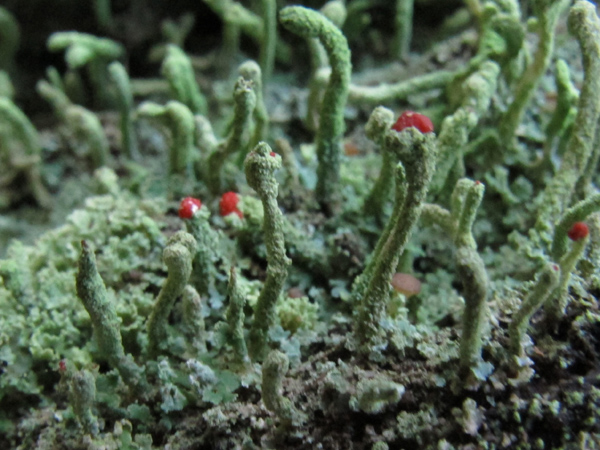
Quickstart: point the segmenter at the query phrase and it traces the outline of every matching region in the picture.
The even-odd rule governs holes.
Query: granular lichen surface
[[[0,449],[297,449],[350,450],[600,449],[600,76],[600,21],[596,4],[587,0],[329,0],[77,1],[3,0],[0,13]]]

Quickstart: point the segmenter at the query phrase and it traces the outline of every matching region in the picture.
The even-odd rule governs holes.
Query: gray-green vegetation
[[[47,22],[39,0],[7,0],[0,14],[0,448],[31,449],[340,449],[600,449],[600,127],[600,22],[596,6],[588,0],[436,0],[226,1],[206,0],[196,3],[134,1],[52,2],[56,18]]]

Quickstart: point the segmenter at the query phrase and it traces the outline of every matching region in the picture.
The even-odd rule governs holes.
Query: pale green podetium
[[[193,114],[188,107],[177,101],[170,101],[164,106],[151,102],[145,102],[139,105],[137,112],[138,116],[155,118],[159,119],[171,132],[171,137],[169,156],[168,160],[169,174],[189,175],[191,174],[196,128]]]
[[[277,37],[277,4],[276,0],[260,0],[261,9],[263,21],[263,29],[260,52],[260,65],[262,70],[264,84],[268,83],[272,74],[275,60],[275,56]]]
[[[117,91],[117,101],[120,112],[120,124],[122,149],[127,157],[131,159],[138,156],[138,145],[134,125],[132,118],[133,98],[129,76],[124,66],[119,62],[114,62],[109,65],[108,70],[111,78],[115,84]]]
[[[235,86],[233,95],[234,103],[234,113],[231,132],[226,140],[218,145],[208,159],[206,178],[211,191],[216,195],[223,192],[222,181],[222,176],[223,166],[227,158],[237,152],[245,153],[250,140],[249,131],[251,128],[252,117],[256,104],[256,95],[254,89],[253,82],[240,77],[237,81]]]
[[[319,127],[317,131],[316,144],[318,161],[316,195],[321,206],[328,214],[332,214],[338,201],[339,189],[340,164],[343,134],[345,129],[344,112],[348,96],[351,74],[350,52],[347,41],[342,33],[332,22],[316,11],[299,6],[289,6],[280,11],[280,21],[283,26],[292,32],[306,38],[319,38],[327,53],[331,67],[331,73],[321,106]]]
[[[109,301],[104,283],[97,270],[96,259],[93,251],[86,241],[82,241],[82,251],[79,261],[78,272],[76,276],[76,290],[78,295],[89,315],[93,326],[98,348],[103,356],[111,366],[116,368],[126,384],[131,388],[139,392],[143,391],[146,386],[141,367],[137,366],[130,355],[125,355],[120,332],[120,321],[116,313],[115,306]]]
[[[309,95],[307,101],[307,108],[305,121],[305,125],[312,131],[316,131],[318,127],[318,111],[321,101],[323,90],[330,73],[330,69],[326,50],[325,49],[318,38],[308,38],[307,42],[309,49],[311,60],[311,75],[309,83]],[[326,3],[319,11],[339,28],[341,29],[346,19],[347,13],[345,5],[341,0],[333,0]]]
[[[385,132],[392,127],[394,120],[394,116],[392,111],[379,105],[372,113],[365,127],[365,135],[379,147],[382,159],[380,172],[378,177],[369,194],[364,202],[364,212],[368,215],[373,216],[380,222],[383,218],[384,207],[388,200],[390,192],[393,186],[394,176],[394,156],[384,144],[384,140]]]
[[[92,412],[92,408],[96,398],[96,389],[95,376],[89,371],[84,369],[74,373],[70,380],[70,389],[73,412],[74,412],[86,432],[93,435],[97,435],[99,431],[99,426],[98,421]]]
[[[569,4],[570,0],[535,0],[531,2],[533,10],[537,20],[536,29],[538,36],[538,45],[533,60],[519,79],[514,90],[513,100],[501,120],[499,126],[500,137],[502,142],[511,145],[516,133],[517,127],[521,123],[526,108],[538,85],[541,78],[546,71],[551,61],[554,48],[555,29],[559,19]]]
[[[282,292],[287,275],[287,266],[291,264],[291,260],[286,256],[283,227],[283,216],[277,204],[278,184],[274,175],[275,170],[281,169],[281,157],[273,152],[267,143],[261,142],[248,155],[245,162],[245,168],[246,178],[249,186],[256,191],[262,203],[264,211],[263,232],[267,255],[267,277],[259,295],[249,336],[249,350],[250,356],[254,361],[264,359],[268,349],[268,331],[275,321],[276,316],[275,305]]]
[[[71,105],[65,112],[65,123],[77,141],[87,148],[95,168],[99,168],[108,164],[110,154],[109,149],[109,143],[101,123],[97,115],[89,110],[78,105]]]
[[[255,61],[249,60],[240,65],[238,70],[241,77],[252,83],[253,90],[256,96],[256,104],[253,112],[254,124],[254,132],[248,147],[252,148],[258,144],[261,140],[267,139],[269,124],[269,118],[263,94],[263,78],[260,67]]]
[[[262,365],[262,384],[261,389],[263,402],[268,410],[274,413],[282,422],[282,426],[289,426],[300,419],[299,414],[290,400],[282,395],[282,381],[289,368],[289,361],[287,356],[278,350],[274,350],[270,352]]]
[[[582,200],[567,210],[561,219],[556,225],[551,250],[551,256],[554,261],[559,261],[567,251],[568,245],[568,230],[572,227],[575,222],[580,222],[585,220],[593,213],[600,211],[600,193],[596,193],[588,198]]]
[[[148,354],[150,358],[155,358],[163,352],[165,344],[168,338],[167,326],[168,322],[168,317],[177,298],[183,293],[192,271],[192,263],[193,257],[196,252],[196,242],[193,236],[181,230],[170,237],[163,252],[163,260],[168,270],[168,275],[156,300],[147,324],[148,336]]]
[[[414,4],[414,0],[396,0],[395,15],[395,34],[392,51],[395,58],[402,59],[408,55],[412,34],[412,28]]]
[[[108,165],[110,153],[109,143],[101,123],[97,115],[91,111],[79,105],[72,103],[65,93],[57,87],[44,80],[40,80],[36,87],[39,94],[50,103],[53,108],[56,115],[62,122],[73,147],[77,147],[79,151],[84,150],[90,157],[95,168],[99,168]]]
[[[201,92],[197,83],[191,61],[182,49],[172,44],[167,47],[166,56],[163,61],[161,72],[168,82],[173,97],[178,101],[184,104],[195,114],[207,114],[207,101]]]
[[[548,184],[542,195],[536,223],[536,230],[547,237],[551,236],[553,222],[556,217],[560,217],[565,209],[570,203],[579,178],[584,175],[585,169],[591,156],[595,132],[600,114],[600,62],[600,20],[596,13],[596,8],[593,3],[583,0],[579,0],[571,7],[568,20],[570,31],[578,40],[583,56],[584,80],[580,93],[577,114],[573,127],[572,135],[561,163],[560,169]]]
[[[210,225],[210,210],[204,205],[197,210],[189,220],[185,220],[186,230],[195,238],[197,245],[197,249],[193,258],[193,270],[190,278],[190,282],[195,288],[201,296],[208,296],[214,288],[214,281],[217,274],[217,270],[215,264],[219,257],[219,250],[220,236]]]
[[[205,325],[202,310],[202,301],[200,296],[196,290],[192,286],[187,285],[184,290],[182,296],[183,323],[182,330],[186,340],[188,351],[193,358],[201,357],[206,352],[205,333]]]
[[[56,32],[51,35],[47,42],[48,49],[53,52],[65,50],[65,58],[68,68],[72,71],[87,67],[88,74],[94,89],[94,94],[100,107],[105,107],[113,103],[112,92],[106,88],[109,84],[107,65],[111,62],[121,57],[125,51],[122,45],[110,39],[97,37],[89,34],[72,31]]]
[[[228,297],[228,305],[226,313],[227,328],[230,345],[233,349],[237,361],[241,363],[248,361],[248,354],[244,334],[244,321],[245,317],[244,310],[244,305],[246,301],[245,297],[238,286],[236,270],[233,266],[230,271],[227,295]]]
[[[425,200],[435,165],[436,151],[435,137],[433,133],[424,134],[412,127],[399,132],[390,129],[386,130],[385,143],[400,163],[397,171],[399,178],[397,182],[405,185],[406,192],[397,196],[396,202],[402,201],[402,205],[394,204],[394,215],[390,217],[389,234],[384,233],[381,237],[376,249],[379,253],[364,271],[366,278],[363,282],[366,289],[360,299],[355,318],[355,336],[362,351],[368,353],[376,346],[381,345],[384,339],[381,323],[385,317],[390,291],[390,282],[410,236],[420,216],[422,204]],[[406,182],[401,179],[405,174]]]
[[[589,235],[583,238],[572,242],[571,248],[560,258],[559,263],[561,273],[558,285],[551,295],[546,301],[544,305],[544,309],[548,316],[548,320],[555,329],[564,315],[569,302],[569,297],[568,288],[572,273],[575,271],[577,264],[582,257],[586,247],[590,239]]]
[[[514,357],[520,358],[524,356],[523,341],[530,320],[533,315],[548,299],[558,285],[561,272],[559,266],[555,264],[548,264],[541,273],[532,289],[522,303],[517,313],[513,315],[509,328],[510,346],[510,350]]]
[[[460,365],[463,373],[468,373],[475,365],[481,361],[482,339],[483,331],[489,320],[489,313],[487,305],[488,289],[489,282],[487,272],[483,261],[477,250],[477,246],[472,234],[472,226],[484,193],[484,185],[478,182],[473,183],[470,179],[470,184],[467,188],[458,222],[455,244],[456,248],[455,259],[456,269],[463,286],[463,295],[465,304],[462,321],[462,333],[460,345]]]
[[[485,188],[481,182],[464,178],[457,181],[450,200],[451,206],[450,211],[434,204],[424,204],[422,212],[422,217],[425,222],[434,223],[453,239],[455,248],[455,262],[458,276],[463,286],[463,295],[465,302],[462,324],[462,333],[460,345],[460,365],[463,376],[467,377],[471,369],[481,361],[482,338],[483,332],[489,320],[489,314],[487,303],[489,281],[484,263],[477,251],[477,245],[472,233],[473,224],[484,194]]]
[[[9,183],[14,174],[15,178],[19,172],[25,172],[28,183],[28,187],[40,206],[47,207],[51,206],[52,200],[42,181],[40,170],[41,156],[42,150],[38,133],[34,126],[20,109],[8,98],[0,96],[0,121],[8,126],[0,127],[0,151],[8,151],[6,157],[13,172],[10,176],[6,167],[0,180],[0,184]],[[24,151],[11,153],[9,144],[7,150],[4,145],[14,139]]]

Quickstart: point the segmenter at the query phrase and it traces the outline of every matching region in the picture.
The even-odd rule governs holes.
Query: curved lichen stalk
[[[309,92],[306,111],[305,124],[311,131],[317,130],[318,124],[318,110],[321,103],[323,90],[327,84],[323,80],[325,73],[327,79],[330,74],[330,70],[326,51],[318,38],[311,38],[307,40],[311,59],[311,76],[309,82]],[[340,0],[330,0],[318,11],[341,29],[345,21],[347,13],[344,3]]]
[[[120,112],[120,122],[122,149],[128,158],[135,158],[138,154],[138,145],[132,118],[133,96],[128,74],[124,66],[119,62],[114,62],[109,65],[108,70],[111,77],[117,88],[117,101]]]
[[[369,352],[376,346],[382,343],[383,337],[381,323],[385,316],[386,307],[389,297],[390,282],[398,264],[399,259],[418,220],[434,169],[436,154],[435,139],[433,133],[423,134],[412,126],[399,133],[393,130],[387,130],[385,142],[405,169],[406,179],[406,193],[397,192],[397,203],[402,198],[402,206],[395,205],[395,213],[390,219],[391,223],[388,236],[382,236],[377,246],[380,250],[373,262],[372,270],[368,265],[367,270],[373,271],[366,282],[367,287],[359,303],[356,317],[355,334],[362,351]],[[396,182],[402,184],[401,178]]]
[[[196,249],[196,241],[189,233],[180,231],[170,238],[163,252],[163,260],[168,269],[168,276],[163,285],[153,308],[147,324],[148,334],[148,354],[150,358],[154,358],[160,354],[168,337],[167,330],[168,317],[176,299],[183,293],[192,271],[192,262]]]
[[[260,66],[262,70],[262,77],[265,85],[269,82],[273,71],[275,56],[277,37],[277,4],[276,0],[260,0],[263,23],[263,29],[261,46],[260,51]]]
[[[384,145],[383,138],[387,130],[391,128],[394,122],[394,116],[392,111],[381,106],[374,109],[365,127],[365,135],[379,147],[382,161],[379,175],[364,203],[364,211],[367,215],[372,216],[379,220],[383,218],[384,205],[386,204],[393,184],[394,168],[393,153]]]
[[[245,317],[244,310],[246,299],[241,290],[237,282],[237,276],[235,268],[231,267],[229,279],[227,295],[229,304],[226,313],[226,318],[228,331],[229,341],[232,347],[237,361],[240,363],[246,362],[248,358],[248,353],[244,336],[244,321]]]
[[[567,251],[568,243],[568,232],[574,223],[583,221],[590,215],[600,210],[600,192],[586,199],[579,202],[569,209],[565,213],[561,219],[556,225],[550,253],[554,261],[559,261]]]
[[[542,194],[536,224],[536,230],[548,237],[552,230],[552,225],[555,218],[560,216],[571,201],[577,182],[584,172],[592,153],[592,147],[600,113],[600,61],[600,20],[596,13],[596,7],[588,1],[579,0],[572,7],[569,14],[569,24],[571,31],[579,42],[583,57],[584,81],[580,92],[578,109],[571,137],[565,154],[562,159],[560,169],[549,183]]]
[[[275,414],[282,421],[282,425],[286,427],[302,421],[302,416],[296,409],[291,400],[283,396],[282,391],[283,380],[289,368],[289,359],[285,354],[277,350],[272,350],[268,355],[262,366],[262,382],[261,391],[263,403],[267,409]]]
[[[248,147],[252,148],[258,144],[261,140],[267,139],[269,124],[269,117],[264,99],[263,88],[264,78],[260,67],[255,61],[249,60],[240,65],[238,70],[240,75],[246,80],[252,83],[253,90],[256,96],[256,105],[253,112],[254,124],[254,132]],[[245,157],[245,154],[241,156]]]
[[[526,108],[540,80],[550,63],[554,47],[555,28],[562,13],[567,7],[571,0],[536,0],[532,3],[537,19],[538,45],[532,62],[521,76],[514,90],[513,99],[501,120],[499,126],[500,140],[511,146],[518,126],[521,122]]]
[[[249,336],[248,349],[252,360],[262,360],[266,355],[268,348],[267,344],[268,332],[275,321],[275,305],[282,292],[287,275],[287,266],[292,263],[286,255],[283,228],[283,217],[277,203],[278,185],[273,173],[282,166],[280,156],[272,152],[268,144],[261,142],[247,157],[245,163],[245,170],[247,181],[250,187],[256,191],[263,205],[264,211],[263,231],[267,254],[267,276],[258,299]]]
[[[197,245],[197,250],[193,256],[193,269],[190,281],[201,296],[208,296],[214,287],[214,283],[217,273],[215,263],[218,259],[219,255],[219,251],[220,236],[211,226],[209,221],[210,217],[210,212],[208,207],[204,206],[197,210],[190,219],[185,221],[187,231],[195,238]]]
[[[509,327],[510,349],[511,353],[518,358],[524,356],[523,341],[530,319],[537,310],[544,304],[558,286],[560,274],[561,275],[559,266],[554,264],[548,264],[540,274],[535,284],[521,304],[520,308],[513,317]]]
[[[125,48],[120,44],[110,39],[97,37],[90,34],[71,31],[65,32],[55,32],[48,38],[47,47],[52,52],[65,50],[65,60],[69,69],[74,70],[80,69],[85,66],[94,89],[94,94],[101,106],[106,106],[112,103],[111,92],[106,88],[109,84],[109,78],[107,68],[108,63],[122,57]]]
[[[74,104],[70,101],[66,94],[58,88],[44,80],[40,80],[37,84],[37,90],[39,94],[51,104],[57,116],[61,121],[68,133],[69,137],[75,141],[71,145],[86,148],[95,168],[99,168],[106,165],[109,160],[109,143],[101,123],[97,115],[82,106]]]
[[[344,110],[347,102],[351,73],[350,51],[346,39],[340,30],[330,21],[321,14],[313,10],[298,6],[292,6],[280,10],[280,21],[282,25],[294,33],[306,38],[319,38],[327,52],[332,71],[323,99],[320,112],[320,122],[316,138],[317,155],[319,163],[317,174],[316,196],[324,210],[329,213],[333,212],[339,193],[339,176],[343,134],[345,129],[344,116]]]
[[[178,101],[184,104],[195,114],[206,114],[207,110],[207,101],[201,92],[197,83],[191,61],[184,51],[175,45],[168,45],[167,52],[161,70],[162,75],[167,79],[173,97]]]
[[[147,386],[141,368],[137,366],[130,355],[126,355],[123,346],[120,331],[120,321],[117,315],[115,307],[108,298],[105,285],[97,270],[96,259],[93,251],[86,241],[82,241],[82,250],[79,260],[78,272],[76,276],[76,286],[77,294],[90,316],[99,350],[108,361],[111,366],[116,368],[126,384],[133,389],[139,392],[143,392]]]
[[[170,101],[164,106],[149,102],[144,102],[139,106],[137,111],[138,115],[143,116],[157,118],[163,121],[171,131],[171,140],[169,156],[169,174],[175,174],[186,175],[191,173],[196,127],[193,115],[187,106],[177,101]]]
[[[477,250],[477,245],[472,233],[473,224],[486,187],[481,182],[463,178],[457,182],[450,199],[451,207],[450,212],[437,204],[424,204],[422,212],[422,217],[425,222],[436,224],[448,235],[452,237],[455,248],[455,261],[458,277],[462,284],[465,303],[462,321],[462,333],[459,352],[460,360],[461,374],[467,377],[467,384],[470,378],[469,371],[481,361],[481,353],[483,342],[483,332],[489,321],[489,314],[487,303],[489,281],[485,265]]]
[[[206,175],[208,185],[214,194],[218,194],[222,192],[222,170],[226,159],[237,152],[244,154],[250,139],[249,135],[249,131],[251,127],[252,114],[256,105],[256,96],[252,82],[240,77],[235,86],[233,95],[234,99],[234,115],[232,123],[232,129],[228,138],[218,146],[216,150],[209,156],[207,164],[208,168]]]
[[[42,150],[37,131],[34,126],[23,112],[9,99],[5,97],[0,97],[0,122],[8,126],[4,129],[0,129],[0,137],[3,141],[7,141],[7,136],[2,136],[2,131],[7,131],[8,137],[20,142],[24,150],[24,155],[16,152],[10,154],[10,149],[6,149],[9,153],[7,158],[12,167],[13,171],[18,172],[22,171],[25,172],[31,192],[40,206],[45,207],[49,207],[52,202],[51,198],[42,181],[40,170],[41,154]],[[4,146],[0,141],[0,149],[4,150]]]

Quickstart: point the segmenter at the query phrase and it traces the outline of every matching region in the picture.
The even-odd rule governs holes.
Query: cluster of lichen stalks
[[[351,85],[350,50],[339,28],[345,18],[344,2],[330,1],[321,12],[298,6],[287,7],[278,12],[281,26],[308,40],[314,60],[306,126],[316,126],[317,181],[315,195],[322,211],[332,217],[341,211],[340,167],[346,102],[382,103],[404,97],[407,92],[449,85],[459,92],[437,135],[419,114],[405,114],[395,123],[391,110],[376,107],[366,126],[366,136],[380,147],[382,158],[380,175],[365,201],[365,212],[382,219],[389,194],[394,191],[393,211],[353,288],[354,330],[349,345],[366,358],[387,345],[385,322],[392,278],[418,220],[437,226],[452,238],[457,275],[463,286],[464,306],[458,371],[466,387],[472,383],[472,370],[482,363],[483,334],[488,320],[488,276],[471,230],[484,193],[484,184],[460,176],[464,156],[484,145],[495,145],[504,160],[517,152],[517,128],[542,75],[550,65],[555,24],[570,2],[532,1],[535,18],[529,25],[539,36],[538,48],[529,62],[519,57],[525,37],[516,1],[467,2],[480,27],[478,51],[466,66],[453,73],[443,72],[393,85],[370,88]],[[236,284],[236,271],[232,268],[229,279],[227,316],[221,326],[240,366],[262,361],[262,396],[265,406],[287,424],[301,421],[300,415],[279,391],[289,363],[286,354],[269,348],[269,331],[276,321],[275,305],[282,294],[291,260],[286,256],[286,240],[294,234],[278,206],[278,184],[274,173],[285,164],[291,183],[298,182],[292,154],[282,144],[280,156],[268,146],[268,117],[263,97],[264,84],[270,77],[277,52],[275,1],[262,0],[263,16],[255,16],[235,2],[207,2],[226,22],[225,53],[232,51],[240,32],[256,33],[261,45],[260,65],[247,61],[240,68],[233,95],[234,111],[228,138],[218,141],[206,116],[207,102],[196,83],[191,59],[175,44],[165,48],[162,71],[174,99],[163,105],[144,101],[133,113],[132,83],[119,59],[124,49],[112,41],[74,32],[53,34],[48,43],[50,50],[66,50],[67,77],[49,69],[47,81],[39,81],[38,91],[51,105],[72,140],[86,148],[96,167],[103,167],[110,160],[108,140],[96,115],[75,103],[81,85],[81,69],[86,67],[91,84],[97,87],[99,101],[120,106],[122,150],[132,160],[140,155],[133,124],[134,119],[148,117],[161,121],[170,133],[168,172],[170,188],[183,180],[198,179],[216,196],[230,184],[224,166],[234,157],[242,158],[247,182],[262,202],[262,225],[268,267],[248,334],[244,329],[244,298]],[[589,241],[588,226],[583,222],[600,208],[600,194],[594,193],[591,181],[600,154],[596,129],[600,113],[600,23],[592,3],[578,0],[569,9],[569,26],[582,48],[585,77],[579,96],[570,81],[566,63],[557,63],[558,103],[548,134],[566,142],[560,166],[542,194],[537,221],[531,237],[546,253],[541,270],[510,324],[510,352],[516,372],[528,364],[523,343],[530,317],[543,305],[550,320],[558,320],[567,306],[569,280]],[[179,231],[169,238],[162,256],[169,273],[147,322],[146,361],[153,361],[166,352],[168,318],[176,300],[182,296],[185,310],[196,319],[198,340],[203,339],[199,296],[207,295],[216,273],[214,253],[218,236],[211,227],[207,208],[187,198],[180,213],[186,219],[187,231]],[[94,251],[83,241],[77,278],[77,293],[89,313],[100,352],[125,383],[142,398],[148,387],[144,366],[125,353],[121,338],[119,320],[96,267]],[[7,186],[18,173],[26,175],[30,192],[43,207],[52,202],[40,177],[40,145],[35,128],[10,99],[9,82],[4,74],[0,78],[0,114],[4,143],[0,148],[14,175],[0,184]],[[91,411],[95,389],[93,376],[85,369],[70,374],[74,410],[89,433],[98,433],[98,425]],[[502,77],[512,82],[512,95],[497,127],[472,142],[468,135],[483,121]],[[408,10],[412,2],[398,1],[398,48],[406,51]],[[379,393],[367,390],[359,405],[377,401]],[[426,199],[450,200],[448,209]],[[4,285],[10,290],[9,273],[3,272]],[[234,209],[240,221],[245,211]]]

